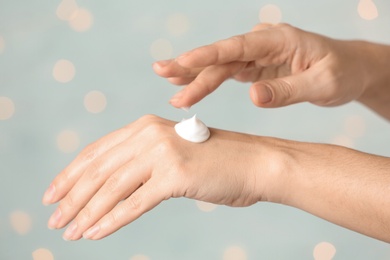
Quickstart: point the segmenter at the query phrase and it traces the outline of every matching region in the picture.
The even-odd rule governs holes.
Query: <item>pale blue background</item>
[[[150,54],[150,46],[156,39],[163,38],[172,42],[175,55],[194,47],[248,31],[257,23],[260,8],[267,4],[278,5],[283,15],[283,21],[308,30],[334,37],[346,39],[358,38],[390,44],[390,2],[386,0],[374,0],[380,16],[372,21],[363,20],[357,13],[358,0],[289,1],[285,0],[263,1],[259,0],[233,1],[222,0],[206,1],[153,0],[137,1],[101,1],[79,0],[78,4],[93,13],[94,21],[91,29],[82,33],[73,31],[67,23],[58,19],[55,12],[60,1],[42,1],[0,0],[0,33],[6,44],[4,51],[0,56],[0,96],[10,97],[15,103],[15,114],[11,119],[0,122],[0,260],[32,259],[32,252],[41,247],[49,249],[56,259],[128,259],[137,254],[147,255],[151,259],[221,259],[226,248],[233,245],[241,246],[246,252],[248,259],[312,259],[314,246],[323,241],[331,242],[337,250],[335,259],[390,259],[389,245],[331,224],[301,211],[283,206],[263,203],[247,208],[220,207],[209,213],[200,211],[193,200],[175,199],[167,201],[135,222],[102,241],[64,242],[59,231],[51,231],[46,228],[46,222],[54,208],[41,206],[41,196],[54,176],[73,159],[83,146],[145,114],[152,113],[174,120],[178,120],[187,115],[169,105],[168,100],[178,89],[153,73],[151,65],[154,60]],[[353,103],[339,108],[321,108],[306,104],[302,104],[274,110],[259,109],[252,105],[248,96],[248,85],[229,81],[224,86],[192,108],[208,126],[231,130],[298,140],[328,143],[343,133],[345,120],[352,115],[360,115],[366,126],[365,135],[353,140],[353,147],[363,151],[389,156],[390,124],[358,104]],[[80,135],[81,145],[75,153],[64,154],[57,148],[56,137],[62,129],[72,129]],[[52,76],[53,66],[58,59],[70,59],[76,67],[76,76],[71,82],[64,84],[56,82]],[[107,109],[99,114],[88,113],[83,106],[83,98],[90,90],[99,90],[107,96]],[[165,27],[166,18],[175,13],[185,14],[190,22],[189,31],[179,36],[171,35]],[[32,229],[25,235],[19,235],[10,225],[10,214],[16,210],[24,211],[32,217]]]

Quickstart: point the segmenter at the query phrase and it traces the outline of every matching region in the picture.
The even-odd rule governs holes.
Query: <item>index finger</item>
[[[287,56],[285,50],[286,42],[286,36],[283,30],[279,30],[280,26],[275,26],[274,29],[255,31],[240,35],[216,42],[212,44],[200,47],[183,54],[176,59],[177,62],[181,67],[192,68],[204,67],[212,65],[224,64],[236,61],[241,61],[246,62],[260,59],[267,63],[280,63],[286,60]]]

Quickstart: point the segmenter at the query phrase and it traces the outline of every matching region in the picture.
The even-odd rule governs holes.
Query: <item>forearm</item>
[[[366,77],[369,78],[366,90],[358,100],[360,102],[390,121],[390,46],[364,42],[359,42],[360,51],[356,54],[365,56],[364,61],[362,74],[366,74]]]
[[[285,164],[289,165],[288,170],[279,175],[281,186],[275,186],[282,190],[276,191],[280,195],[275,202],[299,208],[336,224],[384,241],[390,242],[390,159],[378,156],[363,153],[346,148],[331,145],[300,143],[291,143]]]

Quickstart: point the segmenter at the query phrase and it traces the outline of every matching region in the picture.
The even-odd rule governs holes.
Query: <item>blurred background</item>
[[[313,1],[259,0],[233,1],[223,0],[203,1],[109,1],[73,0],[36,1],[0,0],[0,260],[102,259],[135,260],[166,259],[212,259],[235,260],[260,259],[390,259],[390,245],[334,225],[296,209],[262,202],[249,208],[229,208],[186,199],[171,199],[111,236],[100,241],[64,242],[61,231],[50,231],[45,225],[55,206],[43,207],[41,197],[51,181],[88,143],[146,114],[154,114],[177,121],[190,115],[170,106],[167,101],[179,89],[152,73],[151,64],[156,60],[171,58],[189,49],[248,31],[258,22],[286,22],[301,28],[340,39],[361,39],[390,44],[390,2],[386,0],[331,0]],[[209,126],[229,130],[303,141],[339,144],[366,152],[389,156],[390,124],[355,102],[338,108],[320,108],[306,103],[278,109],[260,109],[251,104],[248,93],[249,85],[228,81],[214,93],[192,108],[190,114],[196,113]]]

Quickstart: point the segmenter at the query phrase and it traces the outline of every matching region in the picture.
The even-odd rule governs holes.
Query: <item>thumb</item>
[[[274,79],[255,82],[250,89],[250,96],[252,101],[255,105],[259,107],[272,108],[285,106],[296,103],[307,101],[313,101],[315,93],[314,86],[308,82],[308,78],[303,75],[306,73],[302,73],[297,75]]]

